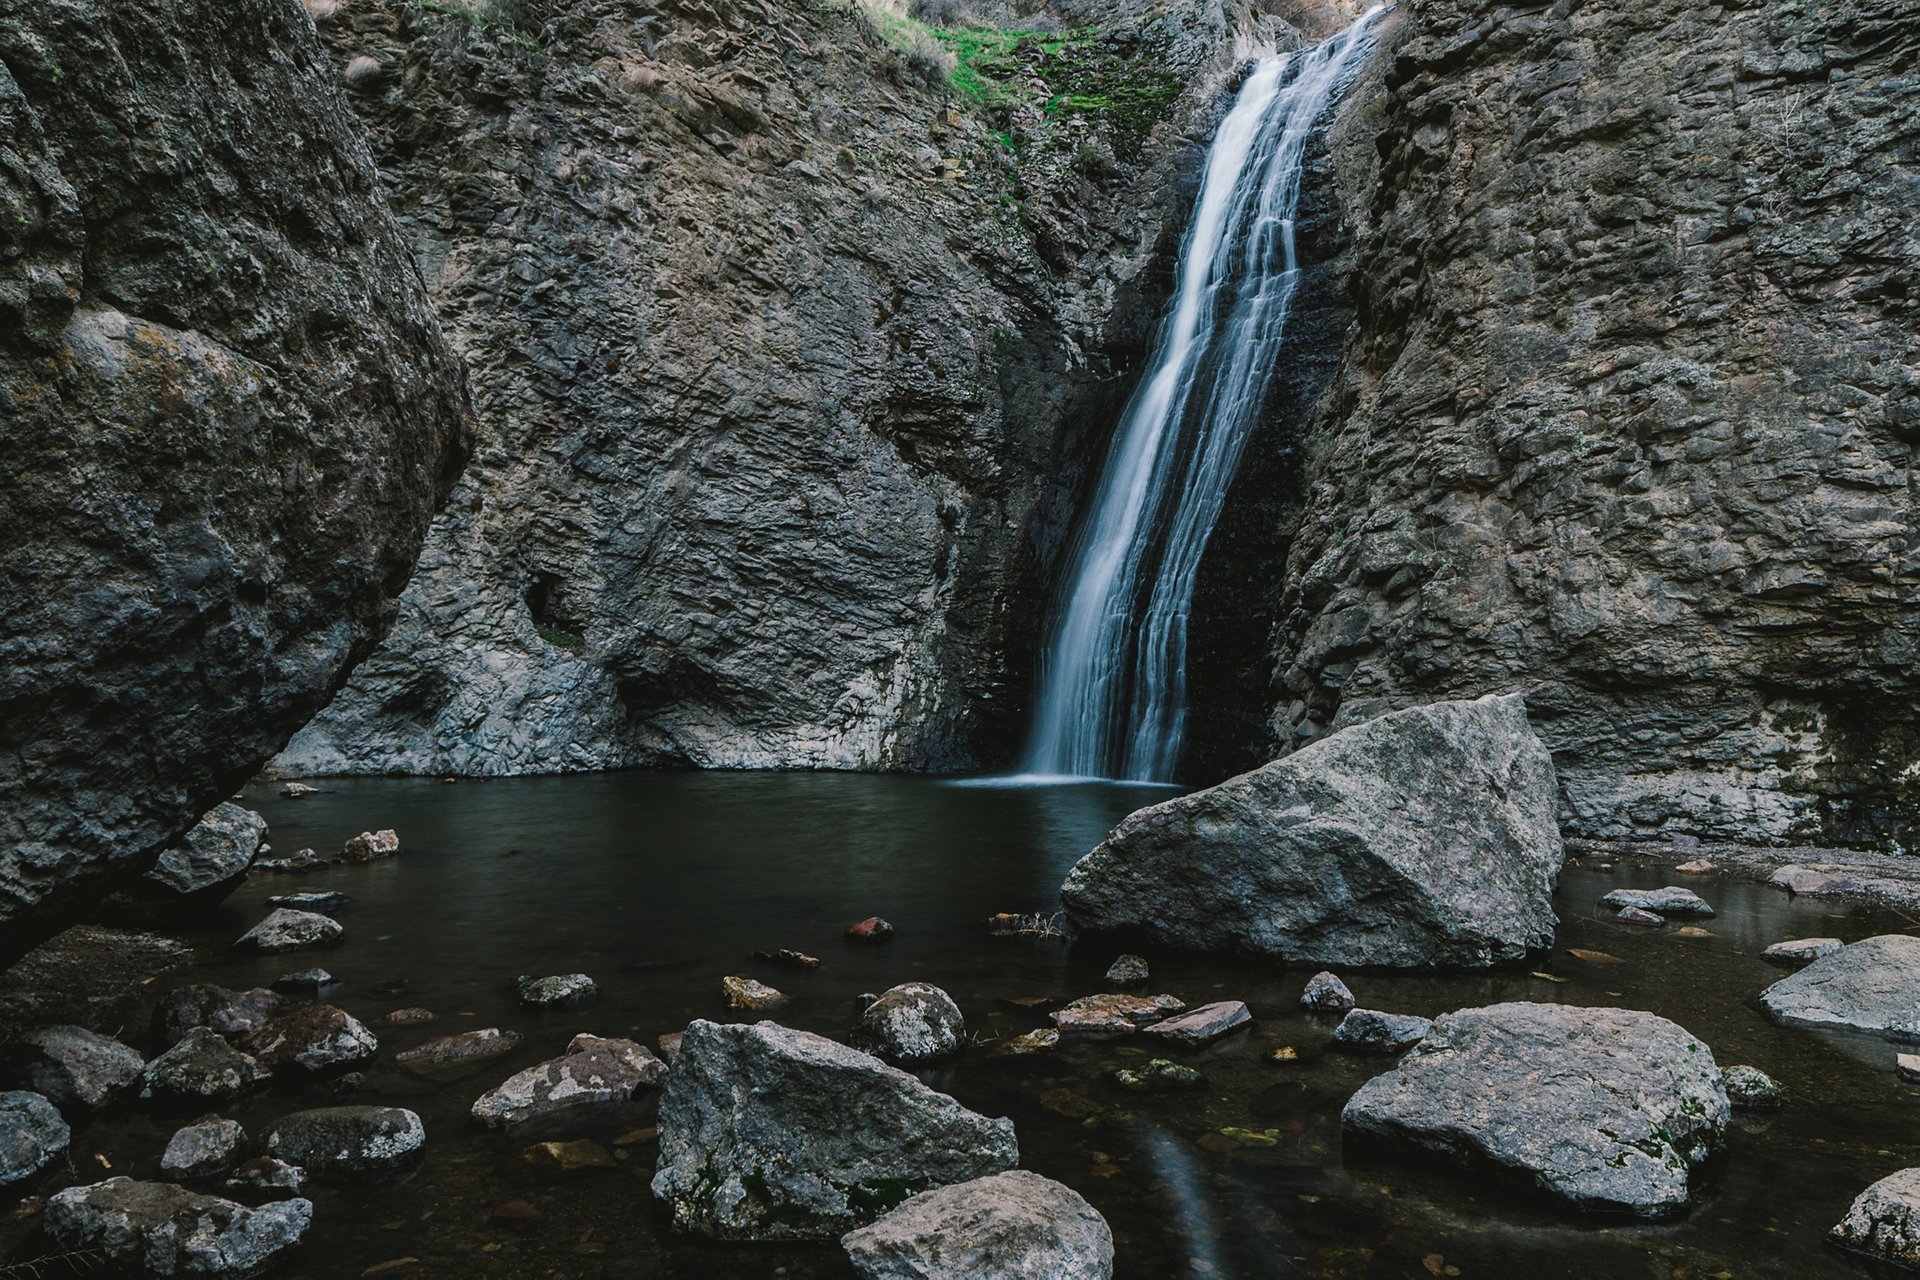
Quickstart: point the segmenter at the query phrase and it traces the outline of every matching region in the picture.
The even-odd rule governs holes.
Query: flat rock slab
[[[1790,864],[1776,869],[1769,877],[1768,883],[1798,896],[1834,896],[1847,894],[1858,889],[1860,884],[1851,877],[1795,864]]]
[[[1904,935],[1882,935],[1860,941],[1823,956],[1796,973],[1769,986],[1759,997],[1765,1012],[1783,1024],[1819,1029],[1866,1032],[1900,1043],[1920,1043],[1920,938]]]
[[[1491,1162],[1576,1208],[1657,1217],[1685,1209],[1692,1172],[1722,1146],[1730,1106],[1710,1050],[1682,1028],[1652,1014],[1631,1010],[1510,1003],[1442,1015],[1426,1038],[1389,1071],[1360,1087],[1343,1110],[1342,1123],[1349,1132],[1432,1150],[1466,1163]]]
[[[831,1239],[867,1223],[918,1192],[1007,1171],[1019,1161],[1012,1122],[978,1115],[914,1077],[867,1054],[819,1036],[766,1023],[722,1025],[696,1020],[687,1030],[659,1106],[659,1163],[651,1189],[671,1212],[676,1229],[727,1240]]]
[[[235,947],[268,955],[333,944],[344,936],[344,927],[330,917],[319,913],[282,908],[277,908],[235,942]]]
[[[1186,1010],[1185,1003],[1170,995],[1141,996],[1113,993],[1104,993],[1075,1000],[1048,1015],[1057,1030],[1069,1034],[1131,1034],[1140,1028]]]
[[[1423,1017],[1392,1014],[1374,1010],[1355,1008],[1348,1012],[1334,1032],[1333,1043],[1340,1048],[1357,1051],[1399,1053],[1413,1046],[1430,1033],[1434,1022]]]
[[[35,1174],[69,1147],[71,1132],[58,1110],[46,1097],[29,1091],[0,1092],[0,1187],[18,1181]]]
[[[1633,908],[1667,917],[1671,916],[1709,918],[1715,915],[1714,908],[1692,890],[1677,886],[1669,886],[1658,889],[1618,889],[1609,893],[1601,900],[1604,905],[1620,911]]]
[[[1253,1019],[1247,1006],[1241,1001],[1224,1001],[1211,1003],[1141,1028],[1145,1034],[1175,1043],[1198,1047],[1251,1026]]]
[[[1520,696],[1495,696],[1472,701],[1447,701],[1393,713],[1338,731],[1250,774],[1134,813],[1072,869],[1061,890],[1067,913],[1082,930],[1135,930],[1164,945],[1197,950],[1245,953],[1318,964],[1417,967],[1436,965],[1488,966],[1551,945],[1556,919],[1550,896],[1564,860],[1552,760],[1530,727]]]
[[[481,1127],[500,1128],[626,1103],[642,1088],[657,1086],[668,1077],[668,1065],[637,1041],[581,1034],[572,1040],[565,1055],[523,1070],[475,1101],[469,1114]]]
[[[351,905],[354,900],[350,895],[336,891],[319,890],[272,896],[266,900],[268,906],[316,913],[331,914]]]
[[[406,1169],[420,1156],[427,1135],[419,1115],[404,1108],[369,1106],[345,1106],[297,1111],[280,1119],[267,1130],[261,1143],[267,1154],[300,1167],[315,1177],[348,1180],[394,1173]]]
[[[4,1057],[8,1083],[41,1094],[60,1107],[94,1110],[105,1107],[138,1084],[146,1065],[140,1054],[119,1041],[103,1037],[81,1026],[61,1025],[34,1029],[17,1038],[8,1048]]]
[[[517,1050],[524,1038],[516,1031],[485,1027],[434,1040],[395,1055],[395,1064],[410,1074],[427,1079],[451,1079],[463,1076]]]
[[[47,1233],[62,1251],[103,1254],[111,1269],[137,1275],[235,1277],[257,1276],[298,1242],[312,1221],[312,1203],[297,1197],[255,1208],[169,1184],[117,1177],[104,1182],[63,1190],[50,1199],[42,1217]]]
[[[1805,964],[1841,950],[1846,944],[1838,938],[1787,939],[1770,945],[1763,950],[1763,958],[1779,964]]]
[[[1906,1266],[1920,1266],[1920,1168],[1907,1168],[1879,1180],[1857,1197],[1840,1223],[1831,1230],[1830,1238],[1841,1247]]]
[[[917,1194],[869,1225],[840,1238],[857,1275],[866,1280],[928,1280],[933,1277],[1003,1280],[1108,1280],[1112,1273],[1114,1240],[1105,1221],[1082,1196],[1062,1184],[1025,1170],[1015,1170]]]

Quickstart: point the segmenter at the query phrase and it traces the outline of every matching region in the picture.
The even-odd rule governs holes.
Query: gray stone
[[[1784,1024],[1818,1029],[1868,1032],[1899,1043],[1920,1043],[1920,938],[1904,935],[1882,935],[1844,946],[1763,990],[1759,1001],[1768,1014]]]
[[[163,852],[145,879],[148,887],[205,905],[224,898],[243,881],[268,832],[267,822],[261,815],[231,802],[223,802],[202,818],[177,845]]]
[[[299,781],[288,781],[279,790],[279,795],[286,798],[299,798],[318,793],[321,789]]]
[[[1776,869],[1770,877],[1769,883],[1796,896],[1825,896],[1845,893],[1857,888],[1857,883],[1850,878],[1803,866],[1790,864]]]
[[[1657,889],[1617,889],[1607,894],[1602,900],[1603,905],[1620,910],[1636,908],[1666,917],[1675,916],[1709,918],[1715,914],[1715,910],[1692,890],[1677,886],[1669,886]]]
[[[571,1040],[564,1055],[523,1070],[476,1100],[469,1111],[474,1121],[485,1128],[501,1128],[580,1113],[587,1119],[599,1110],[628,1102],[643,1088],[658,1087],[668,1076],[667,1064],[642,1045],[627,1039],[603,1038],[582,1034]]]
[[[1781,1087],[1772,1077],[1752,1066],[1743,1064],[1727,1067],[1722,1072],[1722,1083],[1731,1106],[1737,1109],[1754,1110],[1777,1110],[1783,1105],[1784,1097]]]
[[[724,1025],[696,1020],[688,1028],[659,1107],[659,1162],[651,1188],[680,1230],[723,1239],[826,1239],[863,1225],[916,1192],[1008,1170],[1019,1160],[1011,1121],[978,1116],[904,1072],[822,1037],[770,1024]]]
[[[1146,997],[1132,995],[1104,993],[1074,1000],[1049,1015],[1056,1029],[1067,1034],[1131,1034],[1142,1026],[1186,1010],[1185,1003],[1168,994]]]
[[[274,989],[286,992],[310,996],[317,996],[324,991],[339,985],[339,981],[328,971],[322,968],[314,968],[284,975],[274,980]]]
[[[8,1080],[18,1087],[39,1093],[61,1108],[102,1109],[138,1084],[146,1062],[130,1047],[79,1026],[62,1025],[38,1028],[24,1033],[8,1046],[4,1055]]]
[[[1062,1034],[1057,1028],[1041,1028],[1004,1039],[994,1046],[993,1052],[1002,1056],[1022,1056],[1053,1051],[1058,1048]]]
[[[363,832],[351,839],[343,846],[338,861],[347,864],[358,864],[395,856],[400,853],[400,843],[396,832],[390,828],[376,831]]]
[[[266,901],[269,906],[325,914],[333,914],[353,903],[351,896],[338,891],[318,890],[298,892],[293,894],[270,896]]]
[[[576,973],[538,978],[523,975],[515,979],[516,994],[521,1004],[528,1007],[541,1008],[557,1007],[575,1003],[595,993],[598,988],[588,975]]]
[[[226,1181],[225,1187],[230,1190],[259,1195],[269,1195],[279,1198],[303,1193],[309,1181],[304,1169],[275,1157],[260,1156],[240,1164]]]
[[[1136,812],[1072,869],[1061,892],[1070,917],[1083,929],[1133,929],[1167,945],[1270,956],[1293,961],[1383,966],[1490,965],[1551,945],[1556,920],[1550,897],[1565,855],[1556,822],[1553,763],[1529,726],[1520,696],[1432,704],[1353,726],[1239,778]]]
[[[769,1011],[780,1008],[789,1003],[789,997],[775,988],[753,979],[737,975],[729,975],[722,978],[722,994],[729,1008],[746,1011]]]
[[[199,1027],[188,1032],[177,1044],[146,1064],[140,1097],[178,1105],[195,1106],[234,1100],[265,1084],[271,1073],[253,1058],[235,1048],[210,1027]]]
[[[235,942],[235,947],[265,954],[281,953],[335,943],[344,936],[344,928],[338,922],[323,914],[282,908],[277,908]]]
[[[856,1272],[864,1280],[962,1280],[1107,1280],[1112,1275],[1113,1239],[1105,1220],[1078,1193],[1059,1183],[1024,1170],[1015,1170],[918,1193],[870,1224],[840,1238]]]
[[[191,1181],[219,1176],[231,1168],[238,1152],[245,1140],[244,1129],[236,1122],[212,1116],[180,1129],[170,1139],[160,1161],[161,1176],[171,1181]]]
[[[1344,1049],[1375,1052],[1399,1053],[1418,1043],[1432,1031],[1433,1020],[1411,1015],[1398,1015],[1360,1008],[1349,1011],[1336,1028],[1333,1037],[1333,1045]]]
[[[1344,1012],[1353,1009],[1356,1002],[1351,991],[1339,977],[1330,972],[1322,971],[1310,979],[1302,995],[1301,1004],[1309,1010],[1317,1012]]]
[[[1137,986],[1146,983],[1149,979],[1150,973],[1148,964],[1141,956],[1130,954],[1121,954],[1106,971],[1105,977],[1108,982],[1117,986]]]
[[[1666,922],[1662,916],[1639,906],[1628,905],[1619,909],[1616,918],[1620,923],[1654,928],[1663,927]]]
[[[1426,1038],[1387,1072],[1362,1086],[1343,1109],[1342,1124],[1351,1133],[1412,1144],[1466,1162],[1487,1161],[1580,1208],[1665,1217],[1686,1207],[1693,1171],[1719,1149],[1730,1109],[1711,1051],[1682,1028],[1646,1012],[1509,1002],[1440,1016]]]
[[[0,315],[0,523],[10,530],[0,565],[0,965],[5,965],[117,882],[133,880],[278,749],[385,634],[434,510],[459,472],[472,419],[460,359],[442,342],[431,304],[328,56],[299,5],[168,0],[128,23],[117,0],[64,0],[59,4],[9,3],[0,26],[9,159],[0,188],[6,223]]]
[[[1841,949],[1846,944],[1838,938],[1810,938],[1786,940],[1769,945],[1763,952],[1763,958],[1776,963],[1798,965],[1816,960]]]
[[[296,1111],[280,1119],[266,1130],[261,1143],[267,1154],[300,1167],[316,1178],[348,1180],[390,1174],[409,1168],[421,1155],[426,1135],[419,1115],[403,1108],[372,1106],[343,1106]]]
[[[1206,1079],[1196,1068],[1168,1060],[1155,1058],[1139,1069],[1125,1068],[1117,1069],[1113,1074],[1114,1081],[1122,1087],[1137,1092],[1173,1092],[1203,1087]]]
[[[1253,1020],[1247,1006],[1241,1001],[1224,1001],[1211,1003],[1142,1027],[1145,1035],[1192,1047],[1203,1045],[1251,1026]]]
[[[1832,1229],[1829,1238],[1844,1248],[1884,1260],[1909,1266],[1920,1266],[1920,1168],[1907,1168],[1892,1174],[1871,1185],[1854,1200],[1841,1222]]]
[[[395,1055],[395,1064],[408,1073],[424,1078],[446,1080],[465,1076],[518,1049],[524,1039],[517,1031],[483,1028],[437,1039]]]
[[[26,1091],[0,1092],[0,1187],[30,1177],[67,1149],[70,1141],[70,1129],[55,1106],[41,1095]]]
[[[211,984],[197,984],[169,992],[156,1006],[152,1020],[153,1035],[164,1045],[172,1046],[195,1027],[209,1027],[227,1039],[237,1039],[257,1029],[288,1003],[285,997],[265,988],[254,988],[244,992],[237,992]]]
[[[318,1072],[344,1068],[369,1061],[378,1053],[378,1040],[368,1028],[344,1011],[329,1005],[304,1005],[277,1014],[241,1039],[240,1046],[263,1066],[273,1071],[292,1070]]]
[[[298,1243],[311,1222],[312,1205],[304,1199],[291,1199],[255,1208],[169,1184],[115,1177],[104,1182],[62,1190],[50,1199],[42,1217],[47,1234],[62,1251],[102,1254],[110,1268],[144,1276],[254,1277],[269,1268]]]
[[[1895,1068],[1898,1078],[1909,1083],[1920,1083],[1920,1054],[1895,1054]]]
[[[946,992],[932,984],[913,982],[892,987],[867,1006],[858,1019],[849,1039],[852,1044],[897,1065],[913,1066],[933,1062],[957,1053],[965,1040],[966,1030],[961,1010]]]

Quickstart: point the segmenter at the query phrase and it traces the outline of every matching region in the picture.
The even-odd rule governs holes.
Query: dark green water
[[[628,1147],[622,1167],[553,1179],[521,1161],[525,1137],[473,1132],[465,1120],[472,1099],[517,1069],[558,1053],[577,1030],[652,1040],[698,1017],[726,1019],[720,977],[754,975],[796,997],[780,1021],[831,1035],[845,1030],[854,995],[912,979],[936,982],[958,999],[974,1032],[1009,1035],[1043,1025],[1045,1017],[996,1003],[1007,997],[1098,992],[1113,946],[991,939],[978,922],[995,911],[1051,911],[1063,872],[1123,814],[1168,792],[1114,787],[995,789],[921,779],[839,775],[626,774],[496,782],[341,781],[296,802],[259,788],[245,799],[268,817],[277,854],[309,846],[329,854],[361,829],[396,827],[404,855],[373,866],[254,878],[197,941],[206,960],[176,980],[251,986],[318,962],[344,980],[327,998],[370,1023],[398,1005],[425,1005],[440,1016],[426,1028],[380,1029],[382,1056],[455,1031],[498,1025],[528,1036],[518,1055],[456,1085],[431,1087],[378,1067],[358,1100],[417,1109],[430,1132],[424,1165],[396,1186],[315,1189],[316,1221],[296,1275],[341,1278],[408,1256],[418,1276],[849,1276],[836,1247],[724,1247],[668,1237],[647,1193],[653,1147]],[[1713,878],[1688,881],[1721,910],[1706,939],[1620,929],[1593,905],[1611,887],[1670,883],[1667,873],[1569,867],[1558,895],[1563,927],[1547,981],[1524,972],[1471,976],[1349,975],[1362,1005],[1424,1015],[1512,998],[1648,1008],[1704,1038],[1722,1064],[1754,1063],[1785,1084],[1790,1105],[1767,1119],[1737,1119],[1723,1167],[1686,1219],[1658,1225],[1580,1220],[1463,1172],[1343,1154],[1337,1114],[1350,1092],[1389,1061],[1324,1053],[1333,1022],[1297,1012],[1308,969],[1151,953],[1153,988],[1188,1000],[1245,999],[1257,1028],[1193,1058],[1210,1081],[1201,1093],[1144,1098],[1122,1092],[1106,1076],[1149,1055],[1128,1041],[1074,1043],[1054,1055],[1000,1060],[978,1051],[924,1077],[977,1111],[1014,1118],[1026,1165],[1082,1191],[1113,1225],[1121,1277],[1429,1277],[1428,1255],[1466,1277],[1809,1277],[1865,1274],[1821,1238],[1868,1182],[1920,1160],[1920,1090],[1897,1082],[1885,1044],[1781,1030],[1755,1012],[1751,997],[1784,972],[1758,959],[1760,947],[1785,937],[1905,931],[1909,923]],[[225,945],[261,915],[267,895],[323,887],[351,893],[344,945],[263,960],[233,958]],[[104,1153],[119,1171],[153,1177],[171,1124],[137,1117],[103,1120],[77,1136],[76,1159]],[[566,1013],[531,1014],[512,1003],[513,975],[587,971],[603,994]],[[492,1207],[515,1197],[537,1206],[545,1225],[525,1234],[489,1224]],[[775,970],[748,959],[753,949],[796,947],[826,960],[817,972]],[[876,912],[899,927],[889,947],[843,943],[845,925]],[[226,1112],[256,1132],[296,1099],[267,1094]],[[1597,968],[1564,954],[1568,946],[1611,952],[1628,963]],[[593,1135],[606,1140],[651,1120],[645,1111]],[[1219,1130],[1260,1130],[1269,1140],[1243,1145]],[[1265,1060],[1281,1044],[1298,1047],[1297,1065]],[[391,978],[413,984],[403,997],[372,992]]]

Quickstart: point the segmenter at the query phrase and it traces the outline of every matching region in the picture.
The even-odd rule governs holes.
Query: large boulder
[[[629,1102],[642,1088],[656,1087],[668,1077],[668,1065],[650,1050],[632,1040],[580,1034],[570,1042],[564,1055],[522,1070],[476,1100],[469,1111],[474,1122],[485,1128],[507,1128],[533,1121],[556,1122],[564,1118],[586,1119]]]
[[[1920,1267],[1920,1168],[1905,1168],[1872,1184],[1854,1200],[1841,1222],[1832,1229],[1829,1237],[1841,1247],[1909,1267]]]
[[[1827,953],[1792,975],[1772,984],[1761,993],[1760,1004],[1772,1018],[1785,1024],[1827,1030],[1859,1031],[1874,1034],[1895,1042],[1920,1043],[1920,937],[1881,934]]]
[[[1465,1163],[1486,1163],[1511,1172],[1575,1207],[1656,1217],[1679,1213],[1687,1203],[1692,1172],[1720,1147],[1729,1118],[1729,1102],[1711,1051],[1677,1024],[1641,1011],[1510,1002],[1443,1015],[1395,1068],[1361,1086],[1343,1109],[1342,1124],[1351,1133],[1435,1151]]]
[[[71,1135],[69,1128],[54,1105],[42,1096],[28,1091],[0,1092],[0,1187],[31,1176],[67,1149]]]
[[[463,463],[471,417],[462,363],[448,348],[330,59],[301,6],[281,0],[177,0],[142,6],[135,21],[116,0],[0,0],[0,83],[9,158],[0,176],[0,434],[0,524],[10,531],[0,562],[0,884],[0,964],[13,958],[115,879],[132,879],[272,756],[385,634],[431,518]]]
[[[50,1199],[42,1216],[47,1234],[64,1252],[100,1254],[113,1271],[144,1276],[250,1277],[261,1273],[297,1244],[312,1220],[312,1203],[301,1198],[287,1199],[255,1208],[174,1185],[116,1177],[104,1182],[65,1189]]]
[[[670,1209],[676,1229],[728,1240],[831,1239],[864,1224],[918,1192],[1008,1170],[1017,1163],[1018,1151],[1011,1121],[982,1117],[895,1067],[820,1036],[767,1023],[744,1025],[694,1021],[687,1030],[660,1103],[658,1163],[652,1193]]]
[[[1067,1186],[1026,1170],[1015,1170],[917,1194],[869,1225],[844,1235],[840,1241],[862,1280],[919,1280],[981,1278],[996,1280],[1105,1280],[1112,1275],[1113,1242],[1109,1226],[1084,1198]]]
[[[125,1044],[74,1025],[56,1025],[27,1031],[7,1047],[4,1055],[9,1082],[43,1095],[62,1108],[104,1108],[139,1083],[146,1064],[139,1054]]]
[[[266,836],[269,826],[260,814],[230,802],[223,802],[202,818],[179,843],[164,851],[141,885],[147,891],[205,906],[224,898],[243,881]]]
[[[1556,921],[1550,897],[1565,855],[1557,825],[1554,765],[1528,724],[1523,698],[1510,695],[1438,703],[1389,714],[1341,731],[1248,774],[1132,814],[1072,869],[1061,891],[1066,910],[1081,929],[1132,929],[1172,947],[1249,953],[1308,963],[1377,966],[1492,965],[1550,945]]]

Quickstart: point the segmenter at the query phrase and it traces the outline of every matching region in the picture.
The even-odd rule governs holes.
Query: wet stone
[[[1355,1007],[1355,999],[1351,991],[1339,977],[1327,970],[1314,975],[1307,984],[1301,999],[1301,1005],[1312,1012],[1345,1012]]]
[[[775,988],[746,977],[735,975],[729,975],[722,978],[722,992],[729,1008],[746,1011],[763,1012],[780,1008],[789,1002],[789,998]]]
[[[344,936],[344,927],[330,917],[319,913],[277,908],[234,943],[236,948],[267,954],[275,954],[333,944]]]
[[[208,905],[225,897],[242,882],[257,853],[262,851],[268,823],[258,814],[232,803],[222,803],[209,812],[177,845],[164,851],[140,883],[144,890]]]
[[[409,1167],[420,1155],[426,1138],[424,1127],[417,1113],[402,1108],[371,1106],[347,1106],[297,1111],[276,1121],[266,1132],[261,1143],[268,1154],[305,1169],[312,1176],[325,1179],[352,1179],[393,1173]]]
[[[1741,1064],[1725,1068],[1722,1072],[1722,1083],[1731,1106],[1737,1109],[1752,1110],[1778,1110],[1783,1104],[1784,1096],[1781,1087],[1773,1078],[1757,1068]]]
[[[0,1091],[0,1187],[22,1180],[38,1172],[68,1148],[72,1133],[56,1107],[45,1097],[29,1091]]]
[[[1601,899],[1603,905],[1620,910],[1635,908],[1665,917],[1677,916],[1706,918],[1715,915],[1714,909],[1693,891],[1679,886],[1668,886],[1658,889],[1616,889]]]
[[[294,781],[289,781],[280,788],[278,794],[285,798],[298,798],[317,793],[320,789],[305,783]]]
[[[1806,964],[1840,950],[1846,944],[1838,938],[1807,938],[1781,941],[1770,945],[1763,950],[1763,958],[1779,964]]]
[[[873,943],[889,941],[894,935],[894,925],[877,916],[872,916],[865,919],[849,927],[845,932],[845,937],[852,941]]]
[[[271,896],[266,901],[268,906],[330,915],[352,904],[352,896],[336,891],[307,891],[290,894]]]
[[[285,858],[279,859],[262,858],[255,861],[251,869],[258,872],[303,875],[331,865],[331,860],[320,858],[313,849],[302,849]]]
[[[485,1128],[501,1128],[577,1113],[584,1115],[628,1101],[642,1088],[656,1087],[669,1077],[666,1063],[632,1040],[603,1038],[582,1034],[569,1043],[567,1054],[521,1071],[475,1101],[470,1113],[475,1122]]]
[[[400,845],[396,832],[390,828],[377,831],[364,832],[351,839],[343,846],[338,861],[348,864],[358,864],[399,855]]]
[[[40,1094],[60,1108],[96,1110],[107,1106],[138,1084],[146,1064],[139,1054],[128,1046],[78,1026],[62,1025],[34,1029],[17,1038],[7,1049],[4,1058],[7,1083]]]
[[[1761,1006],[1775,1020],[1786,1024],[1825,1030],[1848,1030],[1875,1034],[1894,1042],[1920,1043],[1920,938],[1904,935],[1882,935],[1852,944],[1826,955],[1766,988],[1760,995]]]
[[[275,1157],[261,1156],[246,1161],[235,1168],[224,1184],[226,1190],[278,1197],[302,1194],[307,1185],[308,1178],[303,1168]]]
[[[1140,1092],[1171,1092],[1203,1087],[1206,1078],[1195,1068],[1163,1059],[1153,1059],[1139,1069],[1123,1068],[1112,1073],[1115,1083],[1131,1091]]]
[[[588,975],[576,973],[537,978],[522,975],[515,980],[516,995],[521,1005],[532,1008],[551,1008],[571,1005],[596,993],[597,987]]]
[[[1355,1008],[1347,1014],[1334,1032],[1333,1043],[1343,1049],[1372,1052],[1399,1053],[1420,1042],[1432,1030],[1433,1022],[1425,1018],[1408,1015],[1396,1015],[1373,1010]]]
[[[338,980],[326,969],[314,968],[284,975],[274,981],[273,988],[280,991],[300,995],[315,996],[339,984]]]
[[[849,1037],[852,1044],[897,1065],[919,1065],[944,1059],[958,1052],[966,1036],[965,1020],[958,1006],[944,990],[927,983],[912,982],[892,987],[864,1008]]]
[[[1666,922],[1662,916],[1638,906],[1627,906],[1618,911],[1616,918],[1621,923],[1655,928],[1664,926]]]
[[[170,1104],[198,1106],[234,1100],[264,1085],[271,1074],[253,1058],[232,1046],[211,1027],[198,1027],[188,1032],[178,1043],[146,1065],[140,1097]]]
[[[1211,1003],[1142,1028],[1145,1035],[1194,1048],[1209,1043],[1251,1026],[1253,1021],[1247,1006],[1241,1001],[1224,1001]]]
[[[543,1215],[532,1205],[521,1199],[514,1199],[496,1206],[489,1216],[493,1223],[519,1230],[527,1230],[539,1226],[543,1221]]]
[[[1902,1265],[1920,1267],[1920,1168],[1908,1168],[1892,1174],[1871,1185],[1854,1200],[1841,1222],[1832,1229],[1830,1238],[1843,1248]]]
[[[239,1046],[269,1070],[319,1072],[340,1069],[369,1061],[378,1053],[378,1040],[360,1021],[332,1005],[305,1005],[277,1014],[261,1027],[243,1037]]]
[[[142,1275],[169,1276],[245,1277],[259,1274],[300,1241],[311,1221],[312,1205],[304,1199],[290,1199],[254,1208],[171,1184],[118,1177],[94,1185],[69,1188],[52,1197],[42,1218],[49,1237],[64,1251],[102,1256],[110,1270]]]
[[[536,1167],[561,1172],[573,1172],[591,1169],[607,1169],[619,1167],[613,1155],[597,1142],[585,1138],[568,1141],[548,1141],[527,1146],[522,1152],[523,1161]]]
[[[517,1031],[483,1028],[437,1039],[395,1055],[395,1062],[402,1070],[421,1078],[441,1080],[459,1078],[515,1051],[524,1041]]]
[[[841,1243],[861,1280],[926,1280],[931,1277],[974,1277],[997,1280],[1108,1280],[1112,1273],[1114,1246],[1109,1226],[1084,1198],[1064,1185],[1028,1171],[1016,1170],[921,1193],[905,1201],[870,1225],[842,1236]]]
[[[758,960],[788,968],[807,969],[820,968],[822,961],[818,958],[793,949],[783,948],[769,951],[755,951],[752,956]]]
[[[239,1123],[211,1115],[177,1131],[169,1141],[160,1161],[161,1176],[170,1181],[191,1181],[215,1177],[227,1172],[246,1138]]]
[[[259,1028],[276,1012],[287,1004],[286,998],[265,988],[254,988],[244,992],[237,992],[211,984],[197,984],[170,992],[158,1003],[153,1016],[153,1034],[162,1044],[172,1046],[195,1027],[206,1027],[229,1039],[237,1039]]]
[[[1133,954],[1121,954],[1110,966],[1105,974],[1106,981],[1114,985],[1125,987],[1141,985],[1149,980],[1149,967],[1144,958]]]
[[[436,1015],[431,1011],[424,1008],[411,1007],[394,1010],[382,1016],[380,1023],[386,1026],[411,1026],[424,1025],[434,1021]]]
[[[994,1053],[1003,1056],[1021,1056],[1053,1051],[1059,1047],[1061,1032],[1053,1028],[1042,1028],[1005,1039],[994,1046]]]
[[[1058,1031],[1069,1034],[1132,1034],[1141,1026],[1158,1021],[1186,1009],[1185,1003],[1168,994],[1147,997],[1121,994],[1100,994],[1075,1000],[1049,1015]]]
[[[1769,878],[1769,884],[1798,896],[1820,896],[1847,893],[1857,888],[1856,882],[1844,876],[1836,875],[1799,865],[1791,864],[1777,869]]]

